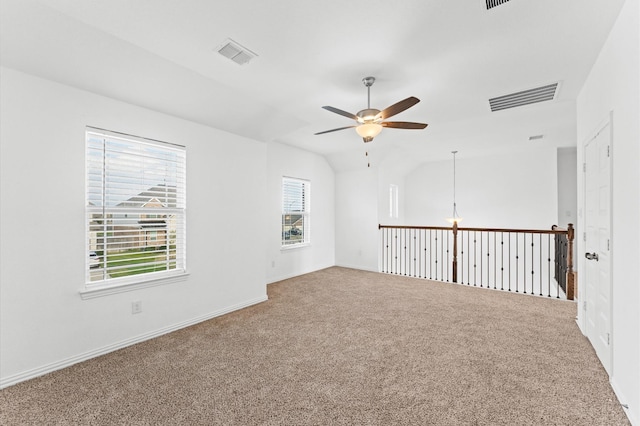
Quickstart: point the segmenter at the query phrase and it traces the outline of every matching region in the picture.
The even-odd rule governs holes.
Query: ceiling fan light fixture
[[[461,222],[464,219],[461,217],[457,216],[457,212],[454,212],[454,215],[456,216],[452,217],[446,218],[447,222],[451,223],[452,224]]]
[[[365,142],[370,142],[380,133],[382,129],[382,125],[375,123],[365,123],[360,125],[356,127],[356,132],[362,137]]]

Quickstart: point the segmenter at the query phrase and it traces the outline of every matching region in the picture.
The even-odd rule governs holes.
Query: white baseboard
[[[354,269],[372,272],[381,272],[376,268],[372,268],[364,267],[360,265],[340,264],[335,265],[337,266],[352,269]]]
[[[93,350],[86,352],[49,364],[6,377],[0,379],[0,389],[56,371],[70,366],[114,351],[129,346],[173,332],[228,313],[254,305],[269,300],[266,294],[263,296],[249,300],[188,320],[125,340]]]
[[[621,391],[614,380],[610,380],[610,384],[619,402],[624,405],[628,405],[628,408],[623,408],[624,411],[632,425],[636,426],[640,426],[640,420],[639,413],[637,411],[640,407],[634,407],[633,401],[629,401]]]
[[[288,279],[293,278],[311,273],[332,267],[338,265],[327,265],[315,269],[303,272],[280,275],[275,277],[268,277],[267,280],[267,284],[271,284]]]

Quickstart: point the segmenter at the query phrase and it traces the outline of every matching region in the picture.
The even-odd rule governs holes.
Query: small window
[[[389,214],[390,218],[398,218],[398,186],[394,184],[390,184],[389,191]]]
[[[87,288],[124,285],[184,274],[186,270],[186,237],[185,233],[186,185],[186,153],[184,147],[123,134],[91,128],[86,129],[86,193],[87,259],[86,276]]]
[[[282,183],[282,225],[281,229],[282,235],[282,247],[288,247],[304,244],[308,244],[310,240],[310,182],[305,180],[284,177]]]

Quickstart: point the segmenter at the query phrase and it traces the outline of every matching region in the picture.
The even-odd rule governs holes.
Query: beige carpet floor
[[[334,267],[268,286],[269,301],[25,382],[0,391],[0,423],[4,425],[470,425],[623,425],[629,424],[590,345],[575,325],[575,303]]]

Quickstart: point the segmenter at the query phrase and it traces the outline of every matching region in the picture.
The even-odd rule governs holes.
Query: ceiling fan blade
[[[415,97],[409,97],[397,103],[392,105],[381,111],[377,114],[376,119],[385,119],[395,115],[407,109],[421,101]]]
[[[326,110],[327,110],[354,120],[358,121],[359,118],[355,115],[351,113],[342,110],[329,106],[323,106],[322,108]]]
[[[345,127],[337,128],[320,132],[314,134],[314,135],[318,135],[328,133],[337,131],[346,129],[351,128],[358,127],[356,126],[347,126]]]
[[[424,123],[408,122],[383,122],[381,123],[380,123],[383,127],[403,129],[423,129],[425,128],[429,125]]]

